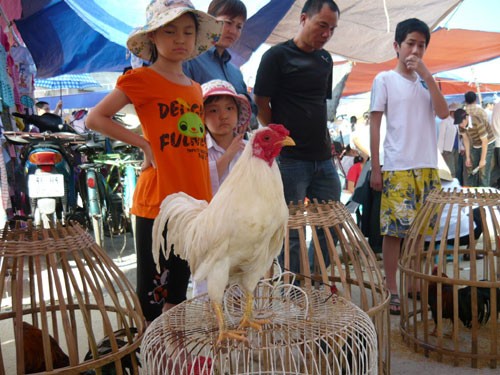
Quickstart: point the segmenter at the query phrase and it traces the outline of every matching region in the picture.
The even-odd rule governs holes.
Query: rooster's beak
[[[292,138],[288,136],[286,136],[281,143],[282,143],[283,146],[295,146],[296,144]]]

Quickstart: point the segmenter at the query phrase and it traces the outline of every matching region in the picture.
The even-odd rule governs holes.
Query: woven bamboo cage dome
[[[346,299],[318,290],[308,293],[295,286],[289,284],[261,282],[255,291],[254,314],[257,318],[269,320],[260,331],[248,328],[248,342],[228,340],[217,346],[218,326],[214,312],[206,295],[183,302],[154,320],[147,328],[141,347],[142,372],[149,374],[201,375],[222,374],[285,374],[289,375],[378,374],[377,338],[373,323],[366,313]],[[227,289],[224,297],[225,317],[228,328],[236,329],[245,308],[245,299],[241,290],[234,286]]]
[[[117,374],[126,374],[125,367],[133,373],[138,373],[138,357],[136,353],[145,329],[141,309],[133,288],[125,276],[87,232],[76,223],[64,227],[59,224],[49,229],[34,228],[30,223],[17,221],[14,229],[6,227],[0,236],[0,325],[2,341],[0,348],[0,374],[23,374],[27,373],[60,374],[89,374],[112,369]]]
[[[416,216],[403,245],[403,252],[400,263],[401,329],[403,337],[417,352],[422,350],[424,354],[440,361],[452,359],[455,366],[487,367],[496,368],[500,360],[500,281],[500,192],[493,189],[476,189],[459,190],[434,190],[427,198],[425,203]],[[415,297],[419,290],[420,300],[407,298],[410,291]],[[482,233],[477,239],[474,231],[482,226]]]
[[[288,225],[288,232],[285,239],[284,262],[285,271],[290,269],[290,238],[292,234],[298,238],[300,246],[300,271],[296,278],[301,281],[301,286],[307,291],[315,288],[328,289],[334,284],[341,295],[354,303],[367,313],[373,321],[378,335],[379,359],[378,364],[380,373],[390,373],[390,328],[389,305],[390,294],[386,288],[384,279],[374,253],[349,212],[342,203],[338,202],[319,203],[315,202],[306,205],[302,204],[289,204],[290,215]],[[315,267],[311,270],[308,252],[309,245],[313,250]],[[326,241],[321,243],[319,233],[324,233]],[[285,284],[290,281],[285,276]]]

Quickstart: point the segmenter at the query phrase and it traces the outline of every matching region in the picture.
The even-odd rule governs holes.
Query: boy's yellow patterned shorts
[[[441,187],[438,170],[430,168],[424,168],[420,169],[399,171],[383,171],[383,187],[382,191],[380,215],[381,225],[381,234],[395,237],[404,238],[423,202],[432,189]]]

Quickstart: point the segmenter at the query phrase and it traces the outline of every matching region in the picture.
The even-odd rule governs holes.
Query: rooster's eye
[[[271,137],[268,135],[267,135],[263,137],[263,140],[266,141],[270,141]]]

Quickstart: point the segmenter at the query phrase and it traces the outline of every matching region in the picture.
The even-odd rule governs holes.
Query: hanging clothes
[[[15,106],[15,101],[12,78],[10,77],[8,68],[9,64],[8,62],[9,58],[8,51],[10,47],[6,34],[0,29],[0,100],[3,105],[10,108]]]
[[[36,67],[30,52],[26,47],[18,45],[13,45],[10,50],[11,55],[18,73],[18,78],[15,84],[17,87],[21,100],[21,104],[28,108],[32,108],[34,105],[34,78],[36,74]]]
[[[4,46],[0,43],[0,88],[1,104],[7,107],[14,107],[15,105],[14,93],[11,81],[11,78],[8,73],[7,68],[7,52]]]
[[[13,94],[15,106],[18,111],[24,112],[24,106],[21,104],[19,92],[17,85],[19,78],[19,73],[15,64],[12,56],[10,52],[10,44],[8,36],[0,29],[0,39],[1,43],[5,50],[6,54],[6,63],[7,75],[11,78],[9,79]]]
[[[7,215],[6,211],[12,207],[9,190],[9,186],[6,166],[4,156],[4,149],[3,144],[0,144],[0,193],[1,197],[0,202],[0,224],[2,227],[7,219]],[[3,127],[2,123],[0,121],[0,126]]]

